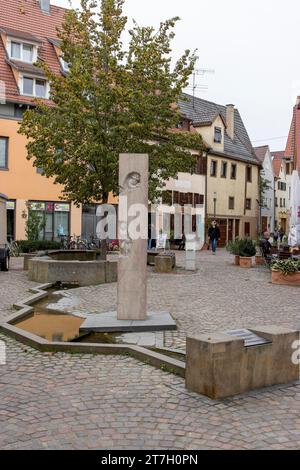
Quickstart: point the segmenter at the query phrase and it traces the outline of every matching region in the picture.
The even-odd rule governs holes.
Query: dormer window
[[[217,143],[222,143],[222,129],[219,127],[215,127],[214,130],[214,142]]]
[[[40,98],[47,98],[47,84],[46,80],[41,79],[32,77],[23,76],[22,85],[22,94],[25,95],[32,96]]]
[[[177,123],[176,128],[184,131],[190,131],[190,121],[186,119],[182,119]]]
[[[60,57],[60,61],[63,71],[65,72],[69,72],[69,63],[64,60],[62,56]]]
[[[10,54],[11,59],[19,60],[24,62],[33,63],[34,59],[34,46],[30,44],[11,41]]]

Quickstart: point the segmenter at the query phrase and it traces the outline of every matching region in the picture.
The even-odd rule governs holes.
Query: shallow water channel
[[[78,286],[56,286],[48,291],[47,297],[33,305],[34,312],[24,317],[19,321],[15,323],[17,327],[47,340],[57,342],[77,342],[92,343],[133,344],[157,350],[164,349],[164,332],[159,332],[116,333],[80,333],[80,327],[85,320],[88,314],[80,316],[75,314],[55,310],[55,304],[64,297],[62,291],[67,290]],[[178,355],[170,350],[169,355]]]

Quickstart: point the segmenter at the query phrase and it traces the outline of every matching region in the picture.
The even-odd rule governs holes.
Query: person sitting
[[[267,262],[270,262],[272,258],[272,255],[271,250],[272,246],[269,240],[270,240],[270,234],[267,232],[265,232],[262,239],[260,243],[260,247],[263,255]]]
[[[184,251],[185,249],[186,239],[185,234],[182,234],[182,237],[179,242],[178,249],[180,251]]]

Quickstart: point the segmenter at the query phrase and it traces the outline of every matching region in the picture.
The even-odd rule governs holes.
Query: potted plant
[[[240,240],[239,243],[239,248],[238,252],[240,257],[240,267],[244,268],[248,268],[252,267],[252,257],[256,255],[256,243],[247,237],[246,239]]]
[[[240,241],[239,239],[235,239],[235,240],[229,242],[226,248],[231,254],[235,256],[235,263],[233,263],[237,266],[239,266],[240,262],[239,249],[239,245]]]
[[[300,260],[296,260],[291,258],[284,260],[277,260],[273,262],[271,267],[272,279],[272,284],[283,285],[300,286]]]
[[[264,263],[264,258],[262,250],[261,243],[262,242],[261,238],[257,238],[256,240],[256,244],[257,250],[256,248],[255,263],[257,265],[263,265]]]

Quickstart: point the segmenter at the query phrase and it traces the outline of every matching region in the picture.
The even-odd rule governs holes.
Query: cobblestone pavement
[[[271,272],[264,266],[257,266],[250,269],[244,269],[233,266],[233,257],[222,249],[215,257],[208,251],[197,255],[198,273],[192,274],[179,269],[177,274],[165,275],[156,275],[149,270],[148,289],[148,311],[169,311],[177,321],[179,328],[176,332],[167,333],[165,342],[167,347],[185,348],[185,339],[187,334],[212,331],[223,331],[266,324],[276,324],[289,327],[296,327],[300,329],[300,289],[293,287],[271,285]],[[116,284],[109,284],[100,286],[76,289],[69,293],[54,307],[67,312],[84,315],[91,313],[98,313],[116,310]],[[184,253],[177,252],[177,261],[179,268],[184,266]]]
[[[273,387],[222,401],[215,401],[186,391],[182,379],[127,357],[56,354],[43,354],[0,334],[0,339],[6,342],[7,364],[0,366],[0,448],[5,449],[152,449],[300,449],[300,385]],[[261,267],[246,272],[230,265],[230,257],[220,251],[216,258],[205,252],[199,255],[200,271],[196,274],[180,274],[163,276],[149,275],[149,306],[167,308],[179,319],[183,334],[169,339],[182,345],[181,338],[185,331],[198,331],[245,326],[255,323],[275,323],[287,325],[299,325],[299,289],[274,287],[268,283],[270,274]],[[27,295],[30,287],[34,286],[21,271],[14,270],[9,273],[0,273],[0,319],[4,318],[10,311],[11,303]],[[101,312],[114,302],[115,286],[101,286],[93,289],[79,289],[73,292],[81,299],[75,307],[81,309],[89,299],[90,312],[97,299],[101,301]]]

